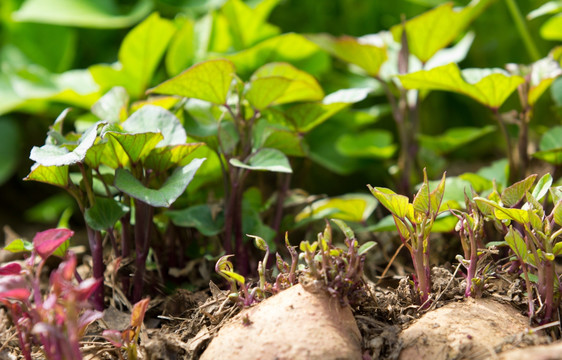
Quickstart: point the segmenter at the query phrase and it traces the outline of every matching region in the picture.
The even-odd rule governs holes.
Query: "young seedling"
[[[101,286],[101,281],[91,278],[84,280],[79,279],[76,274],[77,259],[73,253],[62,250],[64,261],[50,275],[48,294],[42,295],[40,288],[41,273],[47,259],[61,249],[74,233],[68,229],[51,229],[37,234],[33,241],[33,248],[24,268],[15,262],[0,267],[0,302],[7,307],[17,331],[22,353],[26,360],[31,360],[32,346],[41,344],[45,358],[51,360],[82,360],[79,342],[89,324],[102,317],[102,313],[94,310],[88,300],[93,292]],[[36,261],[38,255],[40,259]]]
[[[415,269],[414,283],[419,299],[420,304],[428,305],[429,294],[431,290],[430,245],[429,239],[433,225],[439,213],[445,189],[445,173],[435,190],[430,191],[426,172],[424,170],[424,182],[416,194],[411,204],[406,196],[399,195],[387,188],[374,188],[368,185],[371,192],[379,201],[393,216],[398,232],[403,244],[409,250]]]
[[[556,316],[555,312],[560,301],[559,289],[560,283],[558,276],[555,270],[555,257],[562,254],[562,243],[560,239],[562,232],[562,200],[556,191],[551,188],[552,178],[549,173],[540,179],[531,193],[531,188],[536,178],[535,174],[505,189],[499,199],[477,197],[474,199],[483,213],[494,222],[504,227],[505,241],[513,252],[523,274],[527,289],[529,305],[529,318],[536,317],[543,323],[549,322]],[[546,213],[544,207],[539,201],[550,191],[555,204],[550,214]],[[540,308],[535,311],[535,304],[533,298],[533,287],[535,287],[540,298]]]
[[[479,249],[483,249],[484,245],[483,240],[485,235],[484,230],[484,219],[475,202],[473,201],[465,194],[466,211],[462,212],[455,210],[450,210],[453,215],[459,220],[455,228],[460,238],[464,253],[464,258],[459,255],[460,262],[466,267],[467,271],[465,297],[477,297],[481,296],[483,284],[483,279],[476,276],[478,268],[478,264],[480,257]]]
[[[118,349],[125,348],[128,360],[136,360],[138,357],[138,341],[144,318],[146,312],[150,301],[148,297],[134,304],[131,315],[130,324],[126,329],[121,331],[115,330],[104,330],[103,337]],[[120,350],[118,353],[119,359],[123,360],[124,358]]]

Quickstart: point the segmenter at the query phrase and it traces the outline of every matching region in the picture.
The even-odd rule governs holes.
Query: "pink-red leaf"
[[[74,235],[74,232],[68,229],[60,228],[62,229],[51,229],[41,232],[37,233],[33,240],[34,249],[44,260],[54,253],[56,249],[60,246],[67,240]]]
[[[121,332],[116,330],[104,330],[102,334],[103,337],[114,346],[117,348],[121,348],[123,345],[123,341]]]
[[[16,275],[20,274],[21,270],[21,265],[18,263],[8,263],[0,268],[0,275]]]
[[[0,300],[18,300],[23,301],[28,299],[31,293],[28,287],[29,285],[24,277],[19,275],[8,275],[0,277]]]
[[[102,283],[103,279],[88,278],[80,283],[76,289],[75,296],[76,294],[76,301],[87,301],[93,293]]]

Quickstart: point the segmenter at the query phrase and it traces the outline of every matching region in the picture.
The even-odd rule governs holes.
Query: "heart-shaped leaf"
[[[189,98],[194,98],[210,102],[219,105],[225,105],[230,87],[235,75],[235,69],[234,65],[230,60],[218,59],[216,60],[210,60],[194,65],[180,74],[149,90],[148,93],[156,93],[181,96]]]
[[[190,228],[195,228],[205,236],[213,236],[222,232],[224,224],[224,216],[220,214],[214,216],[212,211],[209,205],[197,205],[181,210],[172,210],[165,213],[175,225]]]
[[[50,229],[36,234],[33,240],[34,249],[44,260],[50,256],[62,245],[71,237],[74,235],[74,232],[68,229],[60,228],[62,229]]]
[[[173,173],[164,183],[160,189],[150,189],[145,186],[128,171],[124,169],[117,169],[115,176],[115,187],[134,198],[144,202],[155,207],[169,207],[185,190],[195,174],[205,159],[194,159],[187,165],[176,169]]]
[[[99,99],[92,107],[91,112],[101,120],[111,123],[117,123],[123,120],[127,117],[127,108],[129,101],[129,96],[125,88],[120,86],[118,86],[113,88]]]
[[[456,64],[451,63],[447,65],[434,68],[430,70],[424,70],[404,75],[397,75],[401,83],[406,89],[431,90],[439,90],[455,92],[466,95],[491,108],[499,108],[509,96],[518,86],[525,81],[522,77],[514,75],[511,76],[501,69],[466,69],[461,72]]]
[[[158,143],[157,147],[185,144],[187,137],[185,130],[178,118],[173,114],[167,110],[161,107],[152,105],[145,105],[130,116],[126,121],[121,124],[124,130],[130,133],[160,132],[164,139]]]
[[[364,70],[369,76],[377,76],[383,63],[387,60],[387,53],[386,46],[381,43],[379,47],[372,44],[361,42],[361,40],[350,36],[344,36],[336,38],[326,34],[312,35],[307,37],[334,56],[344,61],[358,66]]]
[[[406,22],[405,24],[409,51],[424,63],[433,57],[439,50],[444,48],[456,39],[472,19],[473,15],[470,5],[461,10],[453,9],[453,3],[448,2],[426,12]],[[400,42],[403,30],[403,25],[396,25],[390,29],[394,37],[395,41]]]
[[[120,202],[110,198],[97,197],[94,206],[85,210],[84,217],[88,225],[93,229],[98,231],[107,230],[113,227],[117,221],[129,211],[129,208]]]
[[[251,156],[248,162],[244,163],[236,159],[231,159],[230,164],[236,167],[252,170],[269,171],[276,172],[293,173],[288,158],[281,151],[274,149],[263,148]]]
[[[323,91],[315,78],[306,72],[302,71],[287,63],[269,63],[259,68],[253,75],[249,85],[250,87],[246,94],[246,98],[256,109],[261,110],[271,105],[275,105],[299,101],[315,101],[323,99],[324,95]]]
[[[525,179],[515,183],[505,189],[501,194],[501,200],[503,204],[507,207],[513,207],[521,201],[525,195],[531,188],[537,176],[536,174],[530,176]]]
[[[137,163],[145,158],[163,139],[162,133],[155,133],[151,132],[134,134],[128,134],[113,132],[107,132],[106,134],[109,138],[109,142],[114,144],[107,146],[112,146],[118,152],[118,146],[115,142],[119,144],[128,156],[132,163]]]
[[[29,181],[31,180],[41,182],[48,184],[57,186],[63,188],[67,188],[69,183],[69,175],[68,166],[44,166],[39,164],[35,164],[32,168],[30,173],[23,180]]]
[[[78,144],[74,150],[69,151],[64,147],[48,144],[41,147],[33,147],[31,151],[30,158],[32,160],[43,166],[60,166],[77,164],[83,161],[86,156],[87,151],[93,146],[97,136],[98,127],[105,125],[105,123],[96,123],[86,130],[82,135],[78,141]]]
[[[203,144],[201,143],[194,143],[190,144],[176,145],[174,146],[158,147],[152,150],[146,158],[144,162],[144,167],[154,170],[156,172],[161,173],[173,167],[179,167],[187,165],[187,157],[200,146]]]

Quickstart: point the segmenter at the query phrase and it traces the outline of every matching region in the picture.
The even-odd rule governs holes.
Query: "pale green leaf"
[[[331,219],[331,221],[335,223],[340,229],[343,232],[347,239],[353,239],[355,238],[355,234],[353,230],[342,220],[338,219]]]
[[[554,14],[562,11],[562,1],[550,1],[546,3],[545,3],[536,9],[535,9],[526,15],[528,20],[532,20],[538,17],[549,14]]]
[[[516,90],[518,86],[524,82],[523,78],[515,75],[511,76],[506,74],[505,71],[498,69],[466,69],[461,73],[457,65],[453,63],[428,70],[423,70],[409,74],[397,76],[402,84],[407,89],[430,90],[439,90],[455,92],[466,95],[491,108],[499,108],[509,96]]]
[[[165,64],[168,75],[173,76],[177,75],[192,65],[195,57],[197,43],[195,31],[195,21],[189,18],[178,18],[176,22],[182,22],[171,41],[165,58]]]
[[[540,151],[533,153],[533,156],[540,159],[548,162],[555,165],[559,165],[562,164],[562,126],[555,126],[551,128],[543,135],[539,144]]]
[[[369,184],[368,186],[371,192],[384,207],[399,218],[401,219],[405,219],[413,209],[409,209],[409,201],[408,197],[394,193],[392,190],[385,188],[379,188],[381,187],[372,188]]]
[[[202,205],[196,205],[180,210],[174,210],[166,211],[165,213],[175,225],[183,227],[194,228],[198,230],[202,234],[206,236],[213,236],[223,232],[224,218],[223,214],[213,215],[210,205],[204,204]]]
[[[562,40],[562,13],[552,17],[545,22],[540,29],[540,33],[543,38],[547,40],[551,40],[558,41]]]
[[[360,222],[365,221],[372,214],[378,202],[371,196],[364,194],[347,194],[345,195],[319,200],[306,207],[295,217],[295,221],[299,222],[308,218],[321,219],[328,216],[332,218],[340,219],[345,221]]]
[[[550,173],[547,173],[541,177],[534,188],[532,192],[533,197],[538,201],[539,201],[547,194],[550,187],[552,185],[553,179]]]
[[[231,159],[230,164],[236,167],[252,170],[269,171],[276,172],[293,173],[288,158],[280,150],[264,148],[252,155],[248,161],[244,163],[236,159]]]
[[[527,247],[524,240],[519,231],[510,226],[509,230],[505,237],[507,243],[512,250],[517,256],[525,262],[528,256],[528,252]]]
[[[330,53],[334,56],[344,61],[358,66],[364,70],[369,76],[377,76],[383,63],[387,60],[387,51],[385,45],[376,46],[372,44],[361,42],[361,40],[350,36],[344,36],[336,38],[326,34],[320,34],[316,35],[309,35],[308,38]]]
[[[117,123],[123,120],[127,117],[127,109],[129,101],[129,96],[125,88],[120,86],[113,88],[99,99],[92,107],[91,112],[101,120],[111,123]]]
[[[151,133],[151,132],[135,134],[128,134],[113,132],[107,132],[106,135],[110,137],[109,143],[115,148],[114,140],[119,144],[128,156],[132,163],[137,163],[145,158],[149,154],[151,150],[155,148],[159,142],[163,141],[163,137],[161,133]]]
[[[241,0],[228,0],[223,6],[221,10],[229,23],[235,49],[245,49],[264,39],[264,35],[268,36],[274,36],[279,34],[280,30],[276,27],[267,23],[266,21],[269,14],[280,0],[270,0],[262,1],[253,9]]]
[[[187,137],[184,127],[176,116],[167,110],[161,107],[152,105],[145,105],[134,113],[125,121],[121,125],[123,129],[130,133],[159,132],[163,135],[163,140],[158,143],[157,147],[180,145],[185,144]]]
[[[555,206],[553,210],[552,209],[553,218],[556,224],[557,224],[560,226],[562,226],[562,201],[558,201]]]
[[[41,182],[57,186],[63,188],[67,188],[69,183],[68,170],[68,166],[44,166],[39,164],[35,164],[31,169],[31,171],[24,180],[29,180]]]
[[[230,87],[235,75],[235,70],[234,65],[231,61],[222,59],[210,60],[194,65],[180,74],[149,90],[152,93],[156,93],[181,96],[189,98],[194,98],[210,102],[219,105],[225,105]]]

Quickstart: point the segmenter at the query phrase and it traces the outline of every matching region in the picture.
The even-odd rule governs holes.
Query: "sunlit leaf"
[[[93,145],[97,136],[98,127],[105,125],[104,123],[96,123],[89,128],[80,138],[78,141],[78,145],[74,150],[69,151],[64,147],[48,144],[41,147],[33,147],[31,151],[30,158],[32,160],[43,166],[57,166],[72,165],[83,161],[87,152]]]
[[[558,41],[562,40],[562,14],[557,14],[559,15],[554,16],[549,19],[541,26],[540,33],[543,38],[547,40],[551,40]]]
[[[226,104],[227,95],[235,74],[234,64],[230,60],[219,59],[217,60],[210,60],[194,65],[180,74],[149,90],[152,93],[156,93],[181,96],[189,98],[194,98],[207,101],[218,105],[222,105]]]
[[[31,242],[21,239],[15,239],[8,244],[4,247],[2,249],[6,251],[9,251],[14,253],[23,252],[29,252],[33,250],[33,245]]]
[[[387,53],[386,46],[382,43],[377,46],[367,43],[361,42],[361,39],[348,36],[344,36],[336,38],[326,34],[319,34],[317,35],[309,35],[308,38],[330,53],[334,56],[344,61],[358,66],[364,70],[369,76],[377,76],[383,63],[387,60]]]
[[[253,45],[264,38],[264,36],[274,36],[279,34],[280,30],[276,27],[266,22],[268,16],[279,1],[280,0],[270,0],[262,1],[256,5],[253,9],[241,0],[229,0],[222,6],[222,12],[225,16],[230,26],[232,34],[235,49],[245,49]]]
[[[501,199],[503,204],[508,207],[513,207],[522,200],[525,195],[531,188],[537,176],[536,174],[535,174],[528,177],[521,181],[517,182],[510,186],[505,189],[501,194]]]
[[[39,164],[35,164],[32,168],[31,171],[24,180],[31,180],[41,182],[48,184],[57,186],[63,188],[67,188],[69,183],[68,166],[44,166]]]
[[[353,239],[355,238],[355,234],[353,230],[342,220],[338,219],[331,219],[331,221],[335,223],[345,235],[347,239]]]
[[[252,155],[247,163],[243,163],[236,159],[231,159],[230,164],[236,167],[252,170],[257,170],[278,172],[293,173],[288,159],[280,150],[264,148]]]
[[[195,31],[195,21],[187,17],[176,19],[176,24],[179,20],[182,22],[181,26],[172,39],[165,58],[166,71],[167,70],[169,76],[176,76],[193,64],[197,45]]]
[[[150,152],[153,149],[164,139],[161,133],[156,133],[152,132],[133,134],[128,134],[113,132],[107,132],[106,135],[110,138],[110,142],[115,141],[120,145],[133,163],[137,163],[145,158]]]
[[[234,280],[241,285],[244,285],[245,283],[245,278],[241,275],[232,271],[226,270],[222,270],[221,272],[225,275]]]
[[[329,68],[329,56],[324,52],[315,44],[300,34],[291,33],[287,33],[265,40],[250,48],[228,56],[226,57],[234,63],[239,74],[244,77],[248,77],[257,69],[265,64],[272,62],[287,62],[293,65],[297,68],[313,75],[317,75],[325,71]]]
[[[299,222],[308,218],[321,219],[327,217],[339,219],[346,221],[359,222],[365,221],[372,214],[378,202],[371,196],[363,194],[347,194],[341,196],[324,199],[317,201],[306,207],[295,217],[295,221]]]
[[[397,76],[402,84],[407,89],[430,90],[439,90],[455,92],[466,95],[491,108],[499,108],[517,87],[524,82],[523,78],[515,75],[511,76],[501,69],[466,69],[461,72],[456,64],[449,64],[428,70],[424,70],[404,75]]]
[[[557,13],[561,11],[562,11],[562,1],[550,1],[546,3],[545,3],[536,9],[527,14],[527,19],[532,20],[536,18],[544,15]]]
[[[380,203],[382,205],[393,214],[402,219],[406,218],[413,209],[409,201],[408,197],[394,193],[392,190],[384,188],[377,187],[373,188],[369,184],[368,187],[371,192]]]
[[[555,206],[552,212],[555,223],[559,225],[560,226],[562,226],[562,201],[558,201]]]
[[[191,144],[187,144],[171,146],[159,147],[153,149],[145,159],[144,162],[144,167],[151,169],[157,172],[161,173],[173,167],[182,166],[187,165],[187,157],[200,146],[203,145],[200,143],[195,143]]]
[[[530,220],[528,211],[520,209],[505,208],[499,205],[495,202],[485,198],[477,197],[473,198],[478,204],[482,204],[482,203],[491,207],[494,209],[494,214],[498,220],[512,220],[517,222],[521,224],[528,224]]]
[[[134,304],[131,315],[130,324],[131,327],[138,328],[142,325],[145,314],[148,308],[148,306],[150,301],[149,297],[141,300]]]
[[[519,231],[510,226],[509,230],[505,237],[506,242],[512,250],[518,257],[524,261],[527,259],[527,251],[528,253],[527,247],[523,238]]]
[[[269,63],[259,68],[252,76],[250,83],[250,87],[246,95],[247,100],[256,108],[260,110],[271,105],[281,104],[299,101],[315,101],[323,99],[324,95],[322,88],[314,77],[307,73],[298,69],[287,63]]]
[[[547,173],[541,177],[534,188],[532,192],[533,197],[538,201],[540,201],[548,192],[553,181],[553,179],[550,173]]]
[[[474,15],[470,5],[460,10],[453,8],[453,3],[447,2],[416,17],[407,21],[405,24],[409,51],[425,64],[439,50],[444,48],[456,39],[472,19]],[[403,25],[396,25],[390,29],[394,37],[395,41],[400,42],[403,30]]]
[[[195,174],[205,159],[194,159],[191,163],[183,167],[176,169],[170,177],[169,176],[160,189],[152,189],[145,186],[128,171],[124,169],[117,169],[115,176],[115,186],[120,190],[129,195],[154,207],[169,207],[185,190]]]
[[[123,129],[131,133],[160,132],[164,139],[158,143],[157,147],[180,145],[185,144],[187,137],[184,127],[176,116],[167,110],[158,106],[150,105],[146,105],[141,108],[131,115],[126,121],[121,124]]]
[[[358,251],[358,255],[360,256],[365,254],[377,245],[376,242],[372,241],[368,241],[359,247]]]
[[[146,16],[151,10],[153,5],[151,1],[147,0],[142,0],[138,1],[128,14],[121,14],[115,5],[115,1],[107,0],[26,0],[19,10],[12,15],[16,21],[44,23],[66,26],[109,29],[116,28],[123,28],[131,26]]]
[[[90,228],[100,231],[104,231],[113,227],[117,221],[129,211],[129,208],[120,202],[110,198],[97,197],[94,206],[86,210],[84,214],[84,218]]]

